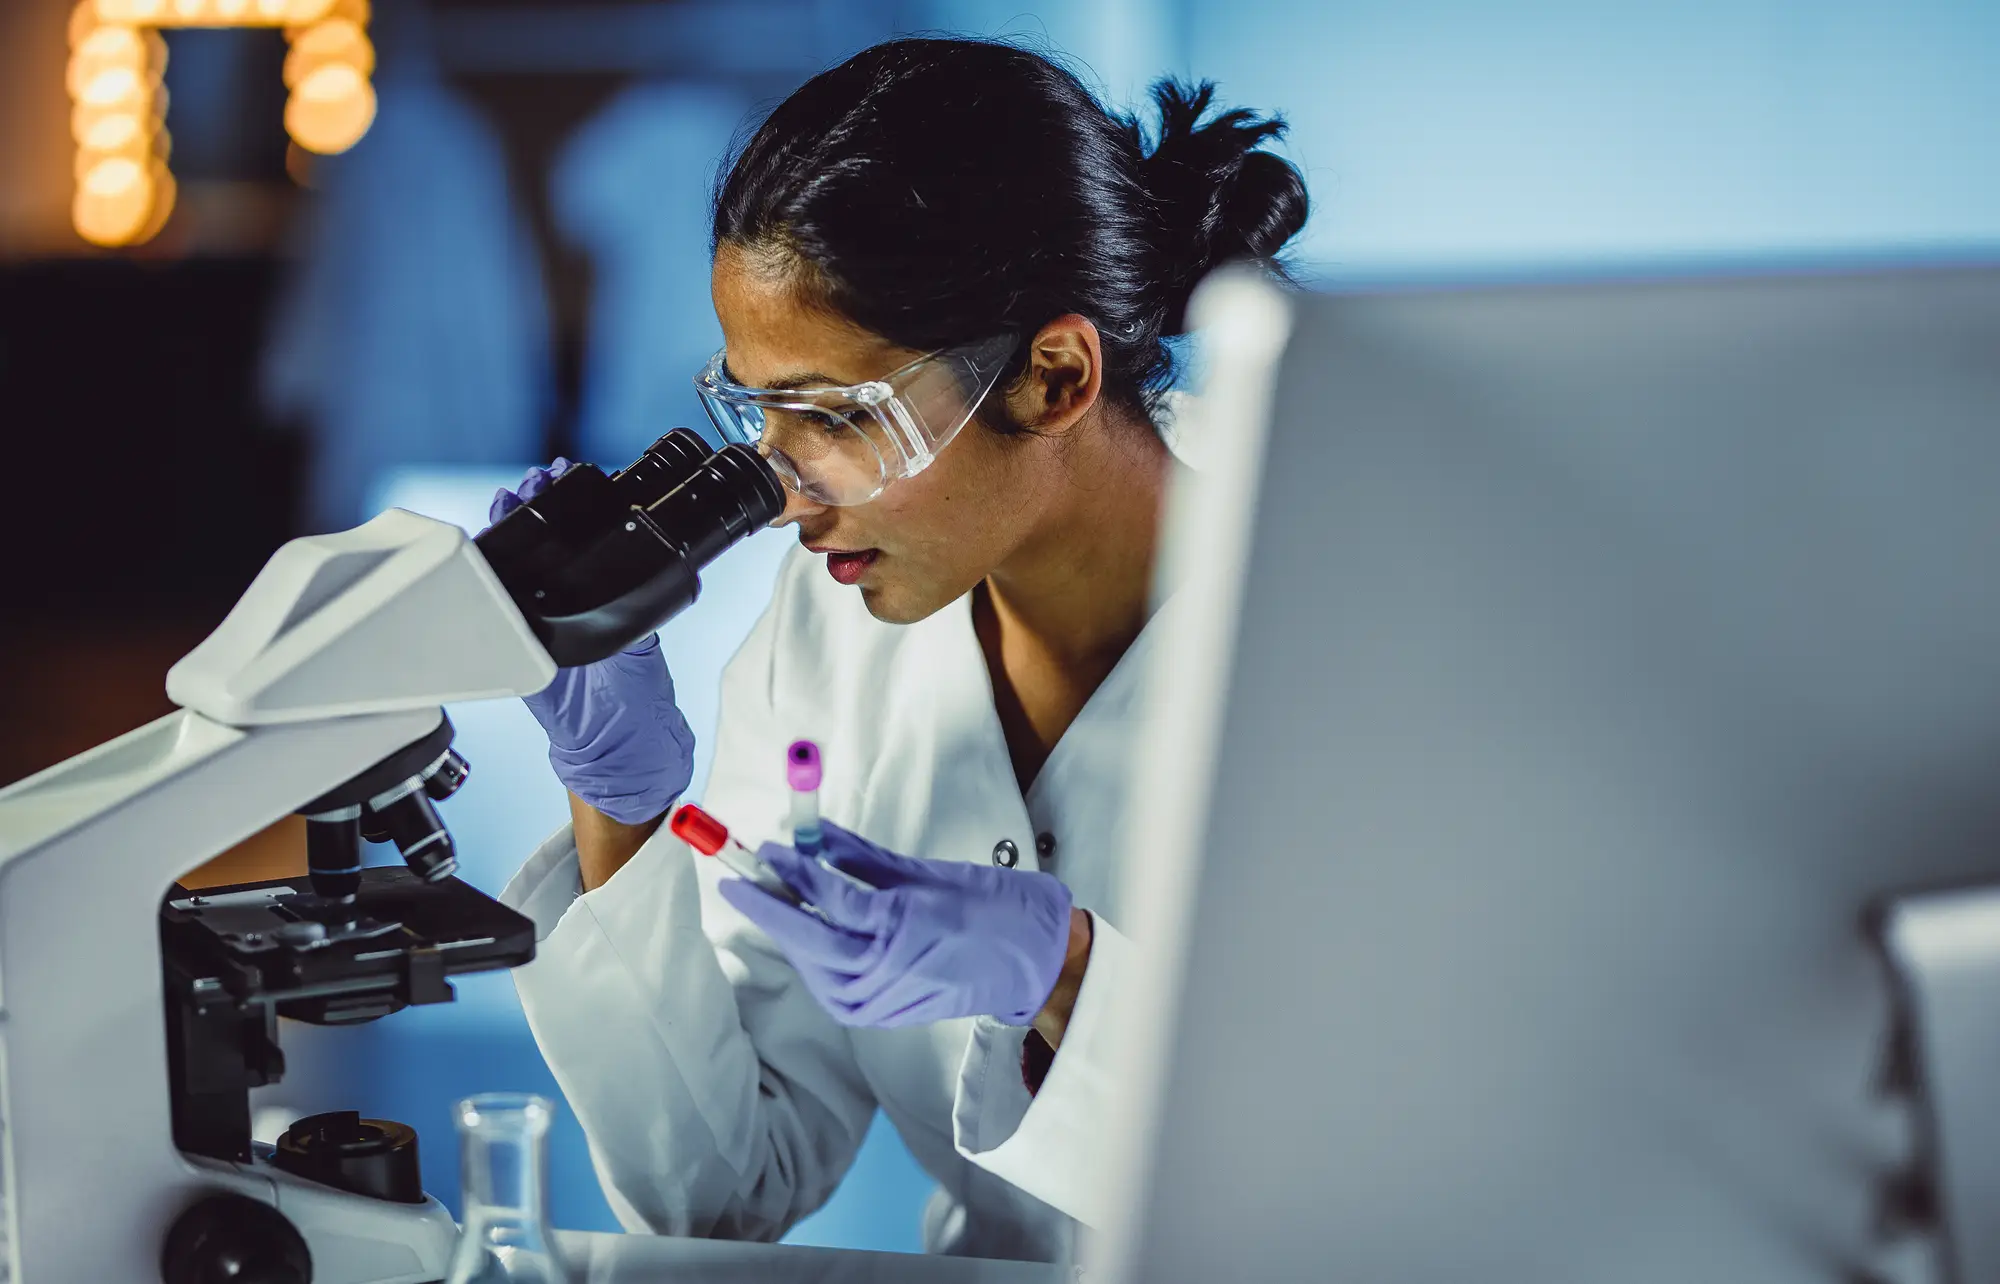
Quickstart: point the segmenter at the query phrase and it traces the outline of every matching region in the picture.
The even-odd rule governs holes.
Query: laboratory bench
[[[577,1284],[1037,1284],[1053,1284],[1073,1277],[1069,1269],[1045,1264],[645,1235],[558,1232],[557,1239],[572,1267]]]

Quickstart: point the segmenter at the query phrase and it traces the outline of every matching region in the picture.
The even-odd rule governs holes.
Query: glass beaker
[[[548,1099],[531,1094],[491,1093],[464,1098],[453,1107],[461,1142],[462,1186],[462,1228],[444,1284],[573,1284],[574,1278],[557,1251],[546,1217],[546,1138],[555,1107]]]

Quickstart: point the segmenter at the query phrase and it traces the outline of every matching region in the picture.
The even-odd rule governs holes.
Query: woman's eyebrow
[[[723,373],[725,379],[740,386],[758,386],[777,391],[790,391],[808,388],[831,388],[845,386],[831,377],[819,372],[809,372],[785,376],[762,385],[747,385],[724,362]]]

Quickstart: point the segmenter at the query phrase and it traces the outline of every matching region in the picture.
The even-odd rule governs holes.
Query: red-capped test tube
[[[780,877],[777,871],[731,835],[723,823],[695,804],[686,804],[676,810],[669,823],[671,831],[702,855],[715,857],[734,873],[774,897],[796,907],[804,904],[803,897]]]

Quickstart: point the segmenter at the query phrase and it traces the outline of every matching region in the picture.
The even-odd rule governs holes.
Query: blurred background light
[[[323,66],[341,64],[350,66],[363,76],[372,75],[375,65],[375,50],[359,23],[343,17],[331,17],[294,36],[283,66],[283,82],[288,89],[296,88],[300,81]]]
[[[255,25],[271,26],[311,24],[332,10],[334,0],[85,0],[94,4],[99,21],[153,27]]]
[[[88,241],[107,246],[128,243],[137,238],[148,222],[155,191],[152,179],[142,164],[127,157],[107,157],[92,164],[79,183],[75,208],[76,228]]]
[[[108,119],[131,117],[129,124],[121,122],[104,127],[117,132],[130,127],[145,136],[160,128],[162,121],[158,102],[97,104],[79,100],[74,103],[71,114],[72,139],[80,146],[110,148],[116,135],[99,130]],[[94,137],[105,141],[92,143]]]
[[[73,97],[102,101],[113,95],[92,94],[89,88],[107,73],[117,72],[132,80],[148,69],[151,51],[136,29],[124,26],[100,26],[93,30],[72,49],[67,80],[69,90]]]
[[[116,159],[130,160],[149,169],[155,163],[164,164],[170,152],[171,138],[162,129],[142,127],[134,116],[123,115],[105,118],[106,134],[116,133],[115,145],[100,146],[94,141],[86,141],[78,151],[75,162],[75,178],[79,185],[84,184],[87,176],[106,167],[106,162]],[[118,126],[119,121],[125,122],[129,129]]]
[[[351,149],[372,126],[379,105],[372,82],[377,54],[365,28],[371,12],[366,0],[80,0],[67,25],[71,51],[64,81],[73,101],[72,134],[77,146],[72,224],[82,239],[105,248],[145,243],[163,230],[176,202],[177,184],[165,166],[164,136],[166,44],[156,28],[281,27],[290,46],[282,66],[282,81],[288,92],[282,120],[295,148],[323,156]],[[138,163],[137,178],[112,160],[123,157]],[[302,182],[306,167],[288,162],[285,168]]]
[[[147,240],[163,223],[172,203],[164,162],[168,140],[162,128],[166,45],[157,32],[102,20],[102,6],[86,0],[73,11],[68,25],[70,52],[64,82],[72,101],[71,132],[77,148],[73,165],[75,189],[70,212],[74,229],[88,243],[109,248]]]
[[[97,107],[128,107],[136,109],[148,88],[143,69],[119,66],[106,66],[92,69],[87,76],[78,76],[77,97],[79,101]]]
[[[286,33],[290,46],[282,68],[282,80],[290,92],[284,114],[285,126],[294,143],[307,151],[322,155],[338,154],[356,145],[372,124],[379,104],[370,78],[376,66],[376,51],[364,28],[366,9],[360,9],[358,17],[344,15],[332,4],[320,5],[310,25],[289,27]],[[301,8],[318,0],[295,0],[294,8]]]
[[[355,145],[375,119],[377,100],[372,86],[363,73],[345,62],[333,62],[315,68],[293,88],[284,113],[287,131],[300,146],[317,154],[337,154]]]
[[[94,120],[77,140],[85,152],[111,153],[134,148],[143,149],[147,137],[145,123],[136,110],[110,111]]]

